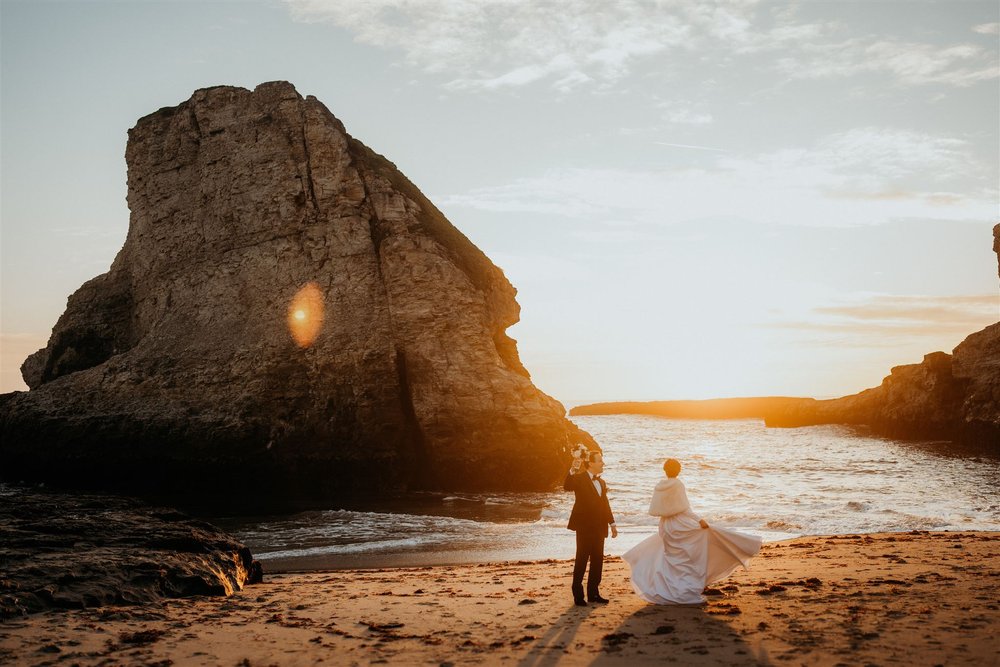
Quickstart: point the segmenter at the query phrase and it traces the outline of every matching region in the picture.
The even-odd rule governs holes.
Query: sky
[[[568,404],[602,400],[657,400],[766,395],[834,397],[876,386],[893,366],[918,362],[932,350],[950,351],[969,334],[1000,319],[1000,290],[990,228],[1000,220],[1000,3],[958,0],[878,2],[431,0],[282,0],[210,2],[0,0],[0,391],[23,390],[19,364],[44,345],[70,294],[86,280],[108,270],[128,231],[125,150],[127,131],[141,116],[188,99],[197,88],[286,80],[325,103],[354,136],[394,162],[507,276],[517,289],[522,321],[508,329],[537,387]]]

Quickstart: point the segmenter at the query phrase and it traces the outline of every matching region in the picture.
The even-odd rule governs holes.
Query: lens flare
[[[288,310],[288,325],[291,336],[297,345],[303,348],[311,346],[315,341],[322,327],[324,312],[323,296],[317,284],[310,281],[294,295]]]

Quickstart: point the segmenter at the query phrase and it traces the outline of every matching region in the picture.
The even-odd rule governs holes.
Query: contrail
[[[664,142],[654,142],[655,144],[664,146],[685,148],[710,151],[723,152],[729,152],[724,149],[692,145],[680,144]]]

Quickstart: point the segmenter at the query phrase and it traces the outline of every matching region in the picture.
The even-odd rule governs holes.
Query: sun
[[[305,320],[306,316],[306,315],[305,311],[300,309],[301,310],[296,310],[294,313],[294,317],[295,319],[300,321]]]

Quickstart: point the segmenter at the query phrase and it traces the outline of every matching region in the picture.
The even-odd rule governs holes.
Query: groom
[[[574,492],[575,500],[567,528],[576,532],[576,552],[572,583],[572,588],[575,604],[579,606],[588,606],[583,594],[583,578],[589,559],[590,567],[587,583],[587,597],[591,603],[608,603],[607,599],[600,596],[599,590],[603,568],[604,544],[610,526],[612,538],[617,537],[617,530],[607,495],[607,484],[599,477],[604,467],[602,453],[592,451],[573,461],[573,466],[567,474],[564,483],[565,490]]]

